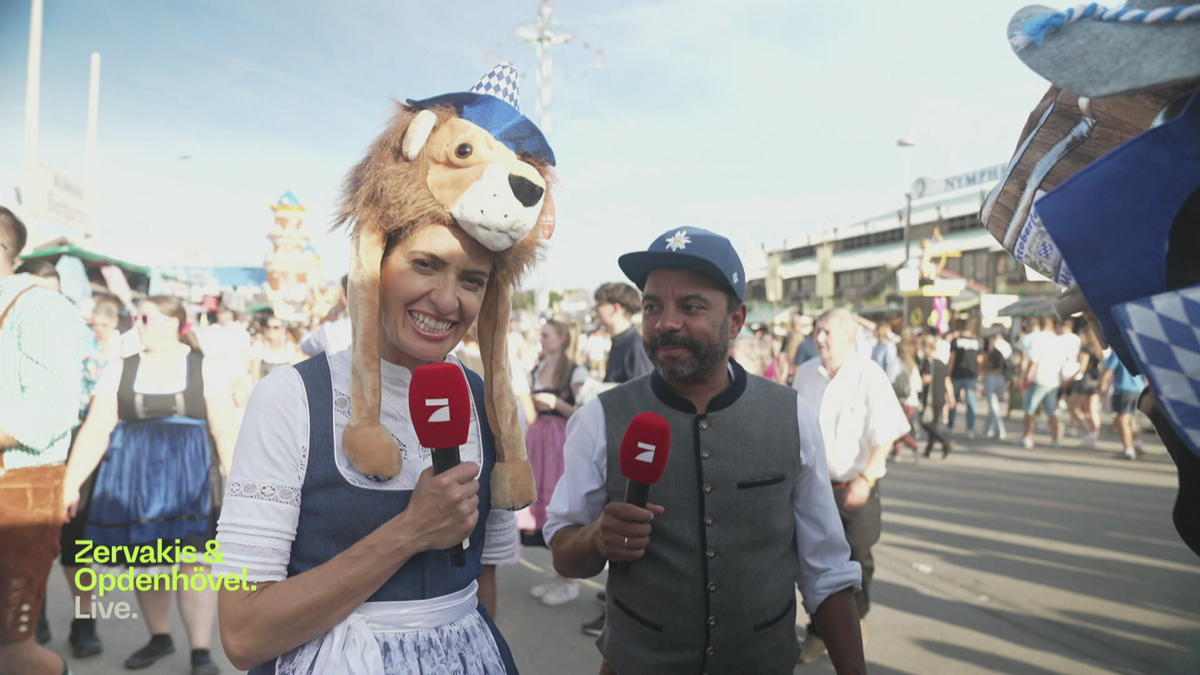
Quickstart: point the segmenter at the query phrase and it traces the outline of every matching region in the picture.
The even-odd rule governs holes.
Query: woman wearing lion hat
[[[505,342],[511,291],[553,230],[553,207],[547,190],[554,156],[538,128],[518,112],[516,72],[502,63],[470,91],[405,103],[347,179],[337,225],[350,224],[354,236],[348,296],[354,337],[352,349],[274,371],[257,386],[247,405],[218,533],[224,559],[218,573],[245,575],[257,588],[221,591],[221,635],[230,662],[256,673],[450,673],[498,675],[516,673],[509,649],[480,601],[494,591],[494,578],[485,567],[510,558],[516,541],[514,510],[536,497],[508,374]],[[483,378],[463,368],[472,392],[472,424],[460,465],[434,476],[429,449],[420,446],[408,417],[408,389],[413,369],[430,362],[460,363],[449,354],[476,320],[484,367]],[[454,567],[445,550],[468,538],[466,567]]]

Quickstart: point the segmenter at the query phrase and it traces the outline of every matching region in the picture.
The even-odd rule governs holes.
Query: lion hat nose
[[[514,174],[510,174],[508,180],[514,196],[524,207],[528,208],[537,204],[541,198],[545,190],[528,179]]]

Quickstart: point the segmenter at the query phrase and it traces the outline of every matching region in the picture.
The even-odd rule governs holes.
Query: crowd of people
[[[527,331],[515,317],[509,324],[508,362],[537,491],[534,503],[516,515],[517,538],[506,546],[492,545],[486,568],[520,559],[520,545],[575,551],[553,537],[585,511],[594,523],[603,519],[592,499],[596,486],[581,486],[580,451],[590,472],[601,465],[601,444],[572,449],[573,417],[590,409],[592,427],[604,426],[597,407],[618,384],[661,376],[702,411],[705,394],[688,393],[696,373],[685,371],[674,381],[662,369],[674,362],[661,352],[724,355],[734,381],[772,381],[795,392],[801,446],[823,447],[831,499],[827,518],[835,514],[852,562],[860,569],[851,597],[865,636],[873,562],[870,550],[882,532],[879,481],[907,447],[916,458],[929,457],[938,443],[944,459],[954,447],[949,434],[962,407],[966,438],[975,438],[978,393],[988,404],[983,434],[1004,441],[1013,409],[1024,413],[1022,444],[1031,449],[1037,413],[1046,412],[1052,446],[1057,444],[1061,424],[1092,447],[1101,431],[1101,410],[1111,410],[1124,449],[1116,456],[1133,460],[1142,452],[1133,404],[1144,385],[1095,339],[1085,322],[1062,322],[1051,316],[1028,319],[1010,328],[997,324],[978,332],[975,318],[959,317],[948,334],[871,322],[840,308],[817,317],[793,313],[787,335],[724,326],[714,346],[677,336],[678,345],[662,345],[655,337],[663,299],[618,281],[597,288],[587,325],[555,318],[531,322]],[[62,401],[83,423],[71,434],[62,487],[61,565],[74,602],[87,615],[93,598],[78,585],[80,540],[110,546],[176,539],[201,549],[216,538],[222,502],[246,497],[247,481],[237,479],[228,487],[239,430],[248,438],[282,438],[283,431],[263,429],[263,411],[251,412],[258,423],[243,425],[251,390],[263,398],[271,373],[318,355],[345,355],[352,333],[345,302],[305,331],[269,313],[240,317],[223,304],[209,315],[188,315],[183,302],[170,296],[148,297],[131,313],[114,298],[98,297],[84,331],[79,312],[60,299],[58,321],[77,330],[71,374],[80,378],[84,401]],[[217,610],[216,590],[175,591],[190,641],[193,674],[216,673],[209,649]],[[169,633],[171,592],[137,591],[151,640],[125,661],[128,668],[146,667],[175,650]],[[245,543],[245,537],[269,537],[227,512],[224,519],[228,554],[273,580],[285,574]],[[546,606],[562,605],[579,597],[578,576],[598,571],[569,552],[558,577],[529,589]],[[6,281],[57,294],[55,268],[35,259],[16,267]],[[95,618],[75,618],[68,636],[73,655],[82,659],[104,651]],[[800,660],[810,664],[830,652],[814,602]],[[466,367],[483,371],[477,332],[473,325],[450,352]],[[274,391],[270,419],[291,429],[296,392]],[[613,604],[601,593],[607,611],[582,627],[585,633],[603,637]],[[618,529],[662,514],[651,510],[613,514]],[[710,373],[710,411],[729,381]],[[257,459],[255,481],[264,486],[278,469]],[[34,630],[39,643],[50,639],[43,608]],[[12,242],[19,242],[20,222],[2,213]],[[643,533],[622,541],[621,551],[638,551]],[[797,527],[829,533],[829,524],[798,523]],[[591,432],[586,442],[602,441],[605,433]],[[692,309],[678,310],[681,323]],[[630,275],[644,288],[648,279]],[[845,659],[845,643],[834,648]]]

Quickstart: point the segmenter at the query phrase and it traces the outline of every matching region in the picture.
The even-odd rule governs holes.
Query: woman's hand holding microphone
[[[396,516],[396,520],[403,521],[413,536],[413,543],[419,551],[448,549],[463,542],[473,532],[479,517],[479,482],[475,479],[481,468],[475,462],[464,462],[434,476],[432,466],[421,473],[407,508]]]

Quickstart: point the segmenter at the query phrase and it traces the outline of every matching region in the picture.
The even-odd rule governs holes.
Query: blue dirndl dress
[[[98,546],[122,546],[155,545],[159,539],[170,545],[191,545],[202,553],[207,542],[214,539],[223,487],[214,443],[208,429],[202,372],[202,355],[193,351],[188,356],[186,389],[173,394],[141,394],[133,391],[141,356],[126,357],[118,392],[118,423],[111,436],[108,449],[97,470],[84,536]],[[137,564],[136,560],[116,561],[116,564]]]
[[[290,578],[329,561],[405,509],[413,490],[371,490],[351,485],[341,475],[335,461],[332,382],[327,356],[320,354],[294,367],[304,382],[309,410],[309,454],[303,481],[301,511],[286,573]],[[519,675],[509,647],[484,607],[470,594],[469,605],[474,608],[464,620],[439,629],[378,632],[373,636],[385,675],[442,675],[446,673],[486,673],[490,675]],[[467,566],[454,568],[445,551],[426,551],[411,558],[356,611],[372,610],[372,606],[387,608],[403,602],[455,596],[470,590],[481,572],[487,516],[491,508],[489,476],[495,461],[494,439],[486,418],[482,381],[477,374],[464,369],[479,415],[483,456],[479,495],[480,518],[467,546]],[[323,642],[334,642],[331,631],[307,644],[251,669],[248,675],[286,675],[315,673],[311,656]],[[481,667],[478,652],[468,642],[494,641],[499,663]],[[459,631],[463,625],[475,625],[479,630]],[[348,665],[336,672],[354,671]]]

